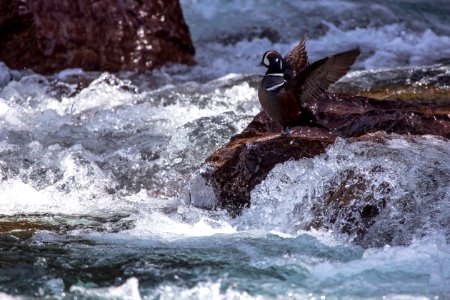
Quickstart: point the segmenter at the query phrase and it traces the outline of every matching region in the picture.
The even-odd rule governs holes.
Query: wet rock
[[[151,70],[168,64],[176,63],[193,64],[194,48],[178,0],[153,1],[149,0],[140,1],[136,0],[127,1],[111,0],[82,0],[78,1],[60,0],[13,0],[0,2],[0,60],[4,61],[10,68],[30,68],[40,73],[50,73],[68,68],[81,68],[87,71]]]
[[[17,215],[0,215],[0,238],[3,236],[8,236],[20,239],[26,239],[31,238],[36,231],[48,231],[58,233],[64,233],[70,230],[96,230],[102,232],[117,232],[123,230],[129,229],[133,227],[132,221],[126,219],[129,215],[114,215],[106,217],[96,217],[75,215],[75,216],[56,215],[46,214],[19,214]]]
[[[298,131],[288,136],[280,135],[281,128],[271,122],[265,114],[261,112],[243,132],[233,137],[228,144],[214,153],[206,160],[206,164],[211,167],[209,172],[203,174],[207,182],[213,187],[218,207],[224,208],[233,214],[238,214],[242,208],[250,205],[250,191],[264,179],[269,172],[276,164],[291,159],[297,159],[316,156],[324,152],[327,146],[335,142],[335,137],[331,136],[320,130],[307,128],[302,132]]]
[[[330,129],[332,135],[343,137],[351,137],[360,136],[364,134],[381,130],[390,133],[423,135],[428,134],[450,138],[450,104],[435,104],[437,105],[384,100],[380,101],[363,97],[339,95],[330,93],[321,97],[312,111],[316,119],[317,123]]]
[[[390,236],[380,236],[375,239],[365,239],[370,229],[374,224],[381,211],[386,207],[386,203],[390,200],[385,197],[375,197],[373,192],[370,192],[372,187],[370,181],[359,174],[355,174],[354,170],[350,170],[339,175],[341,180],[339,185],[327,188],[328,192],[325,196],[323,200],[317,199],[311,210],[313,217],[311,223],[305,225],[306,228],[322,228],[339,232],[344,233],[352,237],[353,242],[364,247],[373,246],[378,247],[388,243],[392,244],[394,237]],[[379,187],[379,194],[385,195],[390,186],[381,184]],[[296,211],[303,209],[302,205],[300,202],[295,209]],[[367,135],[362,139],[370,139]],[[374,169],[368,172],[376,172]]]
[[[0,235],[9,234],[13,234],[15,237],[23,239],[31,238],[34,233],[39,230],[47,230],[49,231],[55,228],[49,224],[41,222],[31,222],[27,221],[15,222],[8,222],[0,221]]]
[[[319,127],[298,126],[293,128],[293,132],[288,136],[281,135],[281,126],[275,123],[264,113],[258,114],[243,132],[231,138],[230,142],[207,158],[205,163],[209,168],[201,175],[214,191],[217,207],[224,208],[234,215],[239,214],[242,209],[250,205],[250,191],[263,180],[276,164],[292,159],[310,158],[322,154],[329,145],[335,142],[336,137],[366,139],[371,140],[376,139],[379,135],[366,135],[373,132],[382,131],[392,133],[422,135],[429,134],[450,138],[450,105],[426,105],[389,101],[380,101],[362,97],[327,94],[323,95],[311,110]],[[330,202],[343,201],[343,206],[360,187],[353,188],[346,186],[330,196]],[[372,205],[369,200],[367,208],[360,212],[360,218],[369,224],[382,208]]]
[[[448,84],[450,81],[450,76],[449,67],[445,65],[435,65],[427,67],[399,68],[361,71],[350,74],[344,77],[335,84],[328,90],[334,93],[349,94],[383,100],[390,100],[436,104],[450,103],[450,92]]]

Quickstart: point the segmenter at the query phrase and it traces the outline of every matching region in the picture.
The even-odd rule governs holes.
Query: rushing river
[[[126,72],[115,74],[67,70],[51,76],[13,70],[0,63],[0,299],[47,297],[53,299],[336,299],[449,299],[450,288],[450,142],[442,138],[389,135],[381,142],[350,142],[340,139],[321,156],[277,165],[264,181],[251,192],[252,205],[234,219],[223,211],[207,211],[187,204],[187,190],[200,187],[189,183],[206,157],[243,129],[260,110],[256,90],[262,69],[256,67],[263,52],[271,48],[287,52],[307,30],[309,37],[307,47],[311,60],[357,46],[363,50],[353,70],[332,88],[336,91],[385,98],[433,103],[450,101],[450,7],[448,1],[320,1],[238,1],[182,0],[183,10],[197,49],[197,65],[193,67],[176,66],[144,74]],[[341,185],[350,172],[365,182],[360,199],[368,196],[386,200],[386,208],[362,240],[340,231],[343,220],[314,227],[304,226],[312,219],[314,206],[321,205],[327,191]]]

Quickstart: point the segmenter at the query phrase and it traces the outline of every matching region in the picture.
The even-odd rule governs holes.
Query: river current
[[[435,136],[415,136],[385,135],[381,142],[351,142],[341,139],[316,158],[278,164],[251,194],[251,206],[234,219],[224,211],[210,211],[191,206],[186,195],[190,189],[205,188],[193,183],[206,158],[244,128],[261,109],[257,99],[257,85],[264,70],[257,66],[263,53],[270,48],[286,53],[308,31],[307,49],[311,60],[359,46],[362,52],[351,72],[333,87],[332,91],[392,99],[435,103],[450,102],[450,6],[447,1],[250,1],[181,0],[183,11],[196,47],[196,67],[174,66],[147,73],[124,72],[116,74],[68,70],[49,76],[10,69],[0,62],[0,299],[46,298],[55,299],[410,299],[449,299],[450,289],[450,142]],[[349,172],[365,182],[360,198],[386,199],[386,207],[362,241],[352,234],[340,233],[344,220],[312,227],[307,225],[314,216],[313,209],[324,204],[325,194],[342,185]]]

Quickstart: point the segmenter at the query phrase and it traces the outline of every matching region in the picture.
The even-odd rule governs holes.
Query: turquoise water
[[[327,234],[316,232],[306,232],[293,236],[278,233],[258,232],[241,232],[229,234],[217,234],[207,237],[182,237],[167,239],[151,237],[130,237],[126,235],[97,233],[86,236],[75,234],[63,236],[47,233],[36,234],[33,242],[20,245],[2,237],[2,283],[6,285],[3,289],[10,294],[28,292],[36,296],[53,295],[57,298],[64,297],[134,298],[191,299],[201,298],[218,299],[261,298],[297,299],[326,297],[334,299],[342,297],[361,298],[382,298],[395,299],[402,295],[446,298],[450,273],[447,267],[450,261],[448,244],[443,236],[433,236],[414,242],[408,247],[388,247],[365,250],[359,247],[337,242]]]

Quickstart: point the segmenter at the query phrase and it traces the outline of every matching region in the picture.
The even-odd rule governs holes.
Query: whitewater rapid
[[[0,298],[19,297],[150,299],[315,299],[321,298],[400,299],[445,298],[450,292],[450,218],[450,143],[441,137],[385,135],[380,142],[352,142],[340,139],[318,157],[279,164],[251,193],[251,206],[234,219],[221,210],[206,210],[190,205],[185,190],[205,187],[192,183],[205,158],[242,130],[260,110],[256,91],[262,70],[257,67],[261,54],[270,48],[286,52],[308,31],[307,49],[312,60],[359,45],[363,52],[353,70],[332,88],[340,92],[362,93],[394,86],[405,95],[413,95],[420,89],[439,90],[428,101],[447,101],[450,87],[448,6],[416,0],[403,6],[386,0],[374,5],[368,1],[278,1],[225,1],[182,0],[182,6],[197,49],[196,67],[174,66],[142,74],[126,72],[116,74],[68,70],[49,76],[10,69],[0,62],[0,270]],[[346,185],[354,187],[360,200],[384,206],[383,212],[362,236],[358,230],[347,230],[346,220],[324,209],[326,196]]]

